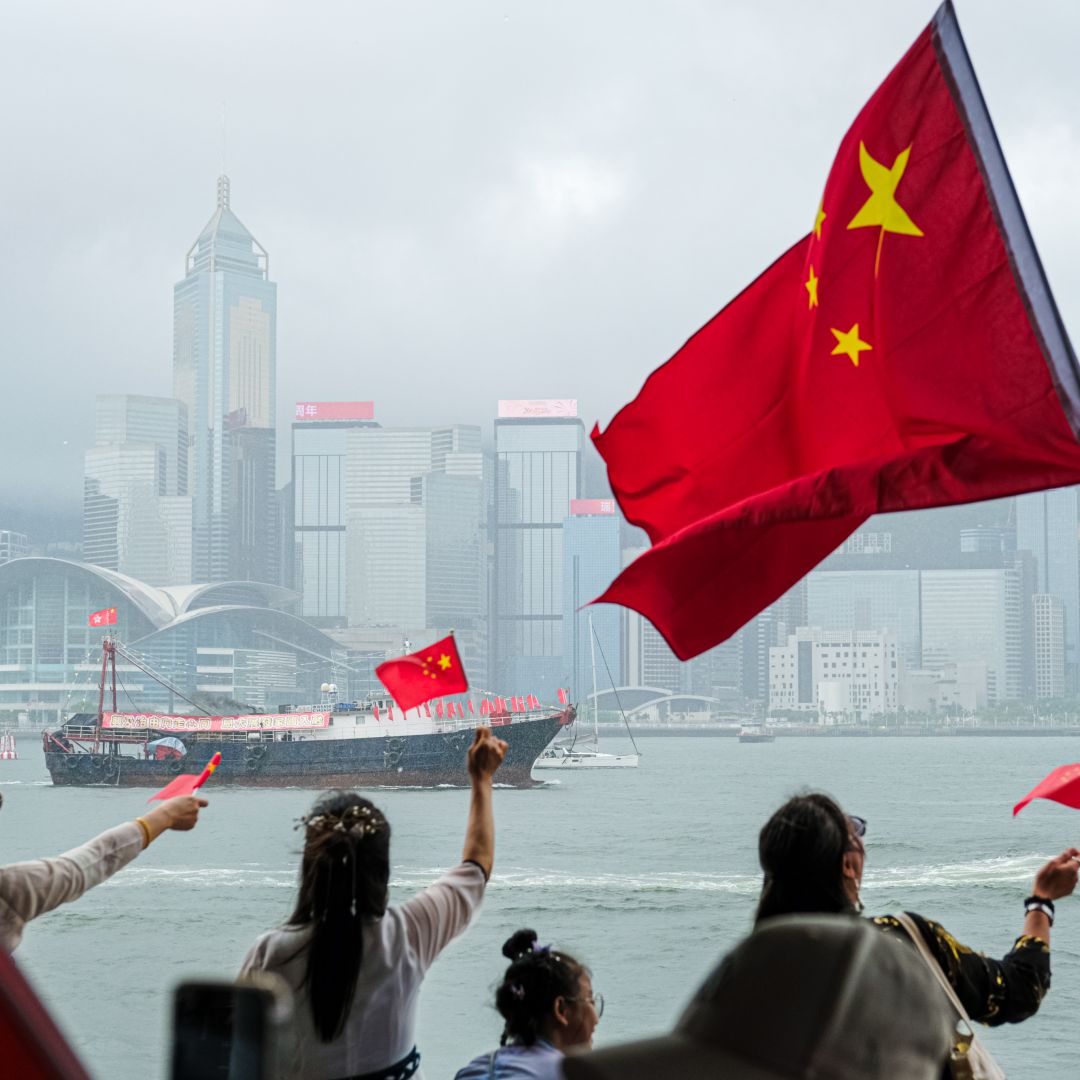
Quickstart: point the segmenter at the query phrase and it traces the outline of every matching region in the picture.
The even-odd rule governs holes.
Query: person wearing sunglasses
[[[502,952],[511,962],[497,990],[494,1004],[505,1022],[499,1049],[480,1055],[457,1072],[454,1080],[561,1080],[563,1055],[570,1049],[583,1050],[591,1048],[593,1033],[604,1010],[603,996],[593,990],[590,971],[573,957],[548,945],[539,946],[536,931],[525,929],[517,931],[503,946]]]
[[[845,813],[834,800],[820,792],[794,796],[770,817],[759,835],[759,860],[765,876],[755,919],[756,924],[775,916],[798,914],[860,914],[863,909],[860,895],[865,859],[866,819]],[[971,1018],[990,1025],[1022,1021],[1036,1012],[1050,985],[1049,941],[1055,901],[1072,893],[1077,884],[1080,850],[1072,847],[1038,869],[1030,895],[1024,902],[1023,927],[1011,950],[1002,959],[989,958],[959,943],[944,927],[913,912],[908,914]],[[893,916],[878,916],[871,922],[885,932],[908,938],[901,922]]]

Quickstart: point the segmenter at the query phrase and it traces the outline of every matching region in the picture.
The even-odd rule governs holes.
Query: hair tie
[[[531,947],[533,955],[546,955],[550,953],[551,949],[551,944],[539,945],[534,941]]]
[[[509,988],[512,995],[516,1000],[524,1000],[525,996],[525,989],[520,983],[514,983]]]

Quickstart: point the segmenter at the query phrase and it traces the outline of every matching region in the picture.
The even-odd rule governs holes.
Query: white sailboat
[[[565,769],[574,770],[604,768],[635,768],[639,766],[640,755],[627,726],[635,752],[631,754],[613,754],[600,751],[599,746],[598,715],[598,698],[596,684],[596,637],[590,614],[589,621],[593,684],[592,703],[592,731],[578,734],[579,724],[575,724],[567,734],[558,738],[542,752],[533,765],[533,770],[544,769]]]

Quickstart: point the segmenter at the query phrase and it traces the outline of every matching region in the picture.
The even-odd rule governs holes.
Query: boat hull
[[[203,737],[191,743],[185,759],[160,761],[117,752],[115,745],[102,752],[45,750],[45,762],[55,786],[133,787],[160,788],[182,773],[200,773],[213,752],[220,751],[223,757],[213,777],[213,786],[342,788],[467,786],[466,759],[473,732],[463,729],[451,732],[331,739],[264,740],[255,742],[219,740]],[[535,785],[531,772],[534,762],[564,725],[560,713],[500,725],[494,732],[508,743],[507,754],[495,778],[498,784],[522,787]]]
[[[542,770],[557,769],[579,771],[586,769],[611,768],[636,768],[639,764],[639,756],[635,754],[625,755],[618,755],[602,753],[594,754],[579,754],[571,751],[558,758],[550,757],[541,757],[534,765],[534,770]]]

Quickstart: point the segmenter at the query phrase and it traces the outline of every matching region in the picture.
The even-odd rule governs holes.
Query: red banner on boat
[[[180,716],[169,714],[138,713],[134,714],[105,712],[102,717],[102,727],[112,730],[137,731],[156,731],[235,732],[277,730],[308,730],[328,727],[330,722],[330,712],[316,712],[272,714],[250,714],[230,716]]]

